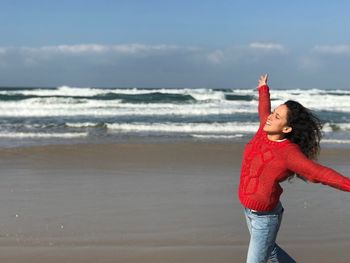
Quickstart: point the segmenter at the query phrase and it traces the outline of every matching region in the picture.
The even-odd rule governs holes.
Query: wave
[[[350,140],[342,139],[323,139],[322,138],[321,143],[338,144],[350,144]]]
[[[5,109],[10,106],[16,109],[23,107],[29,108],[36,105],[47,108],[64,105],[71,105],[73,109],[78,103],[82,109],[94,107],[104,108],[113,106],[122,107],[127,107],[142,104],[150,106],[156,105],[167,106],[199,105],[205,107],[213,103],[219,107],[222,105],[235,106],[235,104],[245,108],[249,107],[251,111],[256,110],[257,102],[257,90],[230,89],[226,90],[204,89],[150,89],[110,88],[106,89],[96,88],[80,88],[65,86],[49,89],[0,89],[0,108]],[[320,90],[316,89],[306,90],[290,89],[292,90],[271,90],[272,107],[275,107],[285,101],[290,99],[298,101],[312,110],[323,111],[350,112],[350,91],[346,90]]]
[[[239,132],[242,133],[250,133],[254,132],[258,129],[259,123],[248,123],[234,122],[232,123],[125,123],[117,124],[119,123],[106,124],[107,128],[110,130],[118,132],[151,132],[174,133],[213,133],[222,134],[224,133],[231,134]]]
[[[55,123],[35,123],[31,124],[27,123],[3,123],[1,127],[3,131],[15,130],[15,132],[21,130],[26,132],[31,131],[31,133],[23,133],[24,135],[29,136],[36,131],[52,129],[87,129],[106,129],[111,131],[128,132],[162,132],[167,133],[171,132],[178,133],[200,133],[205,134],[209,133],[214,134],[219,134],[240,133],[244,134],[257,132],[256,131],[259,125],[259,122],[215,122],[211,123],[181,122],[144,122],[122,123],[96,122],[59,122]],[[326,123],[323,127],[323,133],[331,134],[335,132],[350,132],[350,123]],[[53,133],[52,136],[61,135],[66,133]],[[79,136],[83,134],[74,133],[73,136]],[[11,136],[9,132],[5,133],[7,137]],[[50,136],[50,133],[44,133],[48,136]]]
[[[123,132],[153,132],[196,133],[235,133],[239,132],[244,133],[255,133],[260,123],[256,122],[231,122],[217,123],[219,122],[211,123],[185,123],[173,122],[151,123],[97,123],[87,122],[81,123],[77,123],[65,123],[65,127],[78,128],[96,128],[101,127],[106,128],[110,130],[115,130]],[[350,124],[346,123],[339,123],[337,124],[326,124],[323,128],[323,132],[350,131]]]
[[[243,134],[227,135],[211,135],[195,134],[190,135],[195,138],[202,139],[210,139],[208,140],[215,139],[222,139],[226,140],[229,139],[233,139],[240,138],[244,136]]]
[[[42,96],[46,97],[51,96],[60,96],[83,97],[92,97],[111,93],[114,94],[120,94],[139,95],[152,93],[167,94],[173,94],[190,95],[199,100],[215,99],[225,99],[225,94],[230,95],[242,95],[251,96],[250,98],[256,97],[257,93],[257,89],[217,89],[195,88],[102,88],[80,87],[60,86],[56,88],[0,88],[0,95],[12,95],[19,94],[27,96]],[[339,90],[303,89],[288,89],[284,90],[276,89],[271,89],[271,94],[276,94],[280,96],[284,94],[288,94],[294,96],[302,96],[319,95],[350,96],[350,90]]]
[[[2,130],[8,131],[13,130],[16,132],[20,131],[31,132],[43,130],[64,129],[105,129],[110,131],[125,132],[123,133],[132,132],[139,132],[176,133],[199,133],[206,134],[210,133],[215,134],[226,134],[239,133],[246,134],[255,132],[260,124],[257,122],[214,122],[210,123],[206,122],[125,122],[119,123],[103,122],[99,121],[95,122],[62,122],[60,121],[55,123],[51,122],[52,123],[2,123],[1,126]],[[340,123],[334,124],[328,123],[324,125],[323,130],[327,135],[336,132],[350,132],[350,123]]]
[[[253,133],[258,129],[257,98],[257,90],[230,89],[226,90],[202,89],[116,89],[80,88],[65,86],[51,89],[0,89],[0,138],[74,138],[90,136],[104,139],[107,136],[142,135],[188,136],[200,139],[228,139]],[[295,99],[316,112],[319,117],[327,122],[323,129],[327,137],[340,140],[349,138],[350,126],[350,91],[342,90],[327,91],[314,89],[310,90],[275,90],[271,90],[272,109],[288,99]]]
[[[87,137],[89,133],[50,133],[30,132],[0,132],[0,138],[14,138],[18,139],[29,138],[45,138],[49,139],[54,138],[63,138],[67,139],[72,138],[76,138]]]
[[[198,101],[207,100],[225,100],[225,92],[221,91],[217,91],[210,89],[133,89],[107,88],[109,89],[95,88],[77,88],[64,86],[53,89],[43,89],[15,90],[0,90],[0,100],[22,100],[37,97],[64,97],[81,98],[101,100],[106,100],[121,99],[127,101],[135,101],[137,102],[142,101],[147,102],[168,101],[190,101],[194,100]]]
[[[125,104],[121,105],[120,102],[114,101],[110,103],[91,101],[85,103],[83,102],[76,104],[70,104],[68,100],[64,101],[51,100],[52,103],[42,104],[36,99],[22,103],[9,102],[0,104],[0,117],[39,117],[92,116],[108,117],[119,116],[195,116],[220,115],[242,113],[255,113],[256,109],[247,104],[242,103],[230,104],[223,103],[219,104],[212,103],[179,105],[173,104],[141,104],[137,105],[133,104]]]
[[[100,127],[104,128],[107,127],[106,124],[102,123],[95,123],[89,122],[86,122],[82,123],[65,123],[65,126],[69,128],[96,128]]]
[[[329,132],[346,131],[350,131],[350,123],[325,123],[323,127],[323,131],[325,132]]]

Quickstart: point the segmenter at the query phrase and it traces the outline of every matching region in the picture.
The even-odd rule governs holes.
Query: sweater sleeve
[[[267,119],[267,118],[271,112],[271,107],[270,98],[269,87],[266,85],[262,86],[261,85],[258,89],[259,93],[259,100],[258,111],[259,113],[260,125],[266,124],[265,123]]]
[[[314,183],[321,183],[341,190],[350,192],[350,178],[346,177],[334,170],[325,166],[319,164],[309,159],[298,149],[294,148],[295,149],[291,149],[286,158],[287,165],[288,169],[300,175],[310,181]]]

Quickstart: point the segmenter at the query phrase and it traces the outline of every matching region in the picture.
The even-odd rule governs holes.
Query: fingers
[[[268,79],[268,75],[267,72],[264,76],[264,79],[267,84]]]
[[[265,75],[261,75],[259,79],[258,84],[259,86],[266,85],[267,85],[268,78],[268,74],[263,74]]]
[[[268,78],[268,74],[265,74],[260,76],[260,80],[263,81],[267,82]]]

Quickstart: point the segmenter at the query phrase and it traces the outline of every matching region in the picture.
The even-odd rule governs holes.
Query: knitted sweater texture
[[[270,211],[274,209],[278,203],[283,190],[279,183],[285,180],[294,173],[299,174],[309,181],[315,183],[321,183],[345,191],[350,191],[350,179],[344,176],[332,169],[321,165],[307,158],[301,151],[299,146],[287,140],[280,142],[272,141],[268,139],[267,134],[263,129],[264,126],[271,109],[270,102],[269,88],[267,85],[259,87],[259,106],[258,108],[260,120],[260,127],[256,134],[246,146],[244,151],[239,188],[238,194],[241,204],[248,208],[259,211]]]

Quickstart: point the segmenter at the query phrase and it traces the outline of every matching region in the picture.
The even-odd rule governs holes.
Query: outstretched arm
[[[268,78],[268,73],[264,75],[260,76],[258,83],[259,99],[259,104],[258,108],[260,123],[260,125],[264,125],[266,121],[268,116],[271,112],[271,108],[270,97],[269,88],[267,84]]]
[[[341,190],[350,192],[350,178],[346,177],[334,170],[325,166],[319,164],[307,158],[301,151],[297,149],[293,149],[288,155],[286,159],[288,169],[296,173],[310,181],[314,183],[321,183]]]

